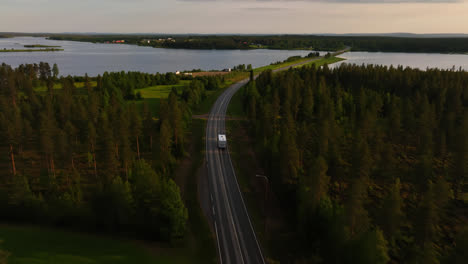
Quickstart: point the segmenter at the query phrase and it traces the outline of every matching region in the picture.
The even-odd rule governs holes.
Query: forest
[[[468,38],[445,37],[441,38],[429,37],[425,38],[411,37],[367,36],[328,36],[306,35],[192,35],[84,35],[52,35],[48,38],[56,40],[67,40],[104,43],[116,40],[125,40],[125,43],[162,48],[201,49],[255,49],[259,48],[280,49],[309,49],[321,51],[335,51],[350,47],[352,51],[371,51],[394,52],[461,53],[468,53]]]
[[[288,231],[276,232],[273,239],[283,239],[278,243],[297,245],[298,255],[285,252],[290,263],[466,263],[468,247],[468,73],[462,71],[429,69],[425,71],[399,67],[343,65],[334,69],[313,66],[294,69],[274,74],[268,70],[242,89],[242,103],[249,120],[249,133],[254,140],[256,153],[285,214],[288,218]],[[289,240],[284,239],[290,232],[294,236]]]
[[[192,116],[191,111],[203,98],[207,89],[218,89],[221,81],[215,77],[196,78],[180,92],[173,89],[168,98],[161,101],[156,117],[145,102],[141,103],[133,89],[154,85],[177,83],[181,77],[172,73],[162,74],[149,74],[134,72],[105,73],[97,77],[59,77],[59,68],[45,63],[24,65],[14,68],[4,64],[0,65],[0,154],[0,221],[6,223],[25,223],[135,236],[139,238],[160,241],[176,241],[184,237],[188,214],[179,190],[172,177],[178,161],[185,155],[185,143]],[[83,87],[77,88],[78,82]],[[56,90],[55,85],[62,85]]]

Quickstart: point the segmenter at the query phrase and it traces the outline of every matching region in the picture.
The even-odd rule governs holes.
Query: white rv
[[[218,148],[222,149],[226,148],[227,143],[226,139],[226,135],[224,134],[218,134]]]

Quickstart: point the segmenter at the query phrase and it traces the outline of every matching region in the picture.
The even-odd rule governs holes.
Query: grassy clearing
[[[37,92],[45,92],[47,91],[47,87],[44,85],[40,86],[33,89]],[[75,82],[75,87],[80,89],[83,88],[84,88],[85,83],[83,82]],[[54,83],[53,89],[58,90],[63,88],[61,83]],[[92,88],[97,86],[97,82],[95,81],[91,81],[89,82]]]
[[[140,92],[142,96],[142,98],[146,99],[151,98],[157,98],[159,99],[164,98],[164,99],[168,97],[170,93],[173,88],[177,89],[177,91],[182,91],[183,88],[191,82],[186,80],[181,80],[178,84],[174,85],[158,85],[140,89],[136,89],[134,93]]]
[[[158,116],[161,100],[162,99],[166,99],[169,95],[172,89],[175,88],[180,93],[184,87],[191,82],[187,80],[181,80],[178,84],[174,85],[158,85],[140,89],[136,89],[134,93],[140,92],[143,100],[135,101],[136,106],[142,111],[144,102],[148,104],[150,110],[154,116]]]
[[[121,263],[156,263],[160,264],[171,263],[192,263],[192,257],[184,249],[174,248],[162,248],[155,245],[145,244],[135,241],[115,239],[101,236],[71,232],[41,227],[0,225],[0,238],[3,240],[2,247],[11,253],[8,264],[26,264],[65,263],[69,264],[88,263],[118,264]]]

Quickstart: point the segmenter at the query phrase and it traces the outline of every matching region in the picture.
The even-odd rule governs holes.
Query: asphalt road
[[[244,79],[226,89],[223,93],[217,100],[212,108],[207,122],[206,135],[206,157],[208,173],[208,183],[211,211],[213,224],[217,241],[217,246],[220,263],[235,264],[265,263],[261,248],[256,236],[239,187],[228,149],[218,149],[217,142],[218,134],[225,134],[225,117],[228,105],[233,95],[243,86],[248,83],[248,79]],[[320,57],[275,70],[274,72],[284,70],[322,58]]]

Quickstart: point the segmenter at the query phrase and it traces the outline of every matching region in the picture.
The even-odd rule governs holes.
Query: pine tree
[[[400,192],[401,188],[400,180],[401,179],[397,178],[394,184],[391,188],[387,196],[385,197],[382,208],[382,212],[380,215],[380,225],[387,236],[393,245],[395,239],[398,235],[402,220],[403,214],[402,206],[403,208],[403,203]]]
[[[129,125],[130,123],[128,119],[128,113],[122,110],[118,119],[117,117],[118,122],[117,126],[117,137],[120,147],[120,151],[119,156],[122,161],[124,170],[125,170],[126,180],[128,180],[128,173],[132,158],[132,153],[130,139]]]
[[[360,234],[367,230],[370,224],[370,221],[367,210],[364,207],[364,203],[367,197],[367,185],[365,179],[362,177],[354,180],[351,186],[349,197],[345,206],[346,220],[346,224],[349,229],[351,236],[356,236],[354,235]]]
[[[88,131],[87,129],[88,143],[89,153],[91,153],[93,162],[94,173],[97,180],[97,171],[96,152],[96,145],[97,137],[96,130],[92,122],[90,122],[92,121],[88,122]]]
[[[331,178],[327,175],[328,168],[325,159],[319,156],[315,161],[310,173],[309,179],[310,183],[310,190],[311,196],[310,198],[312,202],[312,207],[315,208],[323,197],[327,196],[328,189],[328,185]]]
[[[281,179],[283,183],[290,185],[296,183],[300,173],[300,164],[298,148],[297,148],[294,137],[288,128],[287,125],[283,124],[283,128],[281,133],[280,144],[280,157]]]
[[[461,125],[457,129],[457,143],[454,148],[454,162],[451,174],[452,174],[451,179],[455,197],[458,199],[461,192],[462,187],[468,182],[468,114],[464,114]]]
[[[169,121],[165,120],[163,120],[160,127],[159,140],[159,160],[161,165],[163,166],[167,166],[172,160],[171,148],[172,142],[172,134],[170,130],[170,126]]]
[[[91,84],[89,80],[88,74],[86,72],[84,79],[84,88],[86,89],[88,97],[89,96],[90,96],[92,92],[92,89]]]
[[[40,120],[41,120],[40,127],[40,138],[41,148],[46,160],[47,164],[48,172],[52,172],[55,179],[55,164],[54,159],[55,139],[57,134],[57,130],[55,122],[55,117],[53,116],[50,103],[49,102],[49,106],[46,106],[49,110],[42,114]]]
[[[52,69],[53,77],[56,78],[57,78],[59,74],[59,69],[56,63],[55,62]]]
[[[19,143],[22,136],[23,125],[21,116],[20,111],[17,107],[13,105],[9,105],[3,101],[0,107],[1,112],[0,113],[0,134],[5,141],[4,142],[8,144],[9,154],[12,174],[15,176],[17,172],[15,158],[15,150]]]
[[[130,107],[129,113],[130,119],[130,124],[131,134],[135,139],[138,159],[140,159],[140,154],[139,137],[141,133],[142,127],[142,123],[141,118],[134,104]]]
[[[100,119],[99,138],[99,149],[98,162],[100,159],[102,166],[102,171],[105,172],[103,176],[105,176],[104,181],[105,185],[111,183],[114,177],[118,176],[118,163],[116,158],[115,147],[114,139],[111,127],[106,113],[103,113]]]
[[[388,243],[385,238],[381,230],[377,228],[378,229],[370,230],[364,233],[354,242],[355,244],[350,253],[352,257],[347,261],[350,263],[375,264],[385,264],[389,262],[390,258],[388,254]]]
[[[143,115],[143,125],[142,123],[143,129],[143,133],[147,139],[149,139],[150,152],[151,151],[152,151],[154,132],[154,123],[152,114],[147,103],[148,102],[144,102]]]
[[[173,132],[173,136],[172,136],[175,147],[176,153],[177,155],[181,155],[183,153],[183,149],[184,137],[183,139],[184,132],[183,127],[182,112],[181,107],[177,99],[176,91],[175,93],[174,89],[170,94],[168,98],[168,102],[169,110],[168,108],[169,115],[169,119]]]
[[[421,203],[418,209],[417,214],[414,225],[416,245],[418,245],[421,253],[419,258],[426,260],[432,259],[436,255],[435,249],[433,245],[436,238],[437,233],[438,219],[438,212],[437,207],[435,202],[434,189],[433,183],[430,180],[427,185],[427,190],[422,198]]]

